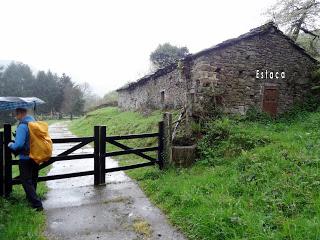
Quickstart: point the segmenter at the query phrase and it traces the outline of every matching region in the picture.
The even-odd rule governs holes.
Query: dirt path
[[[44,202],[45,211],[47,216],[47,227],[46,232],[49,239],[66,239],[79,240],[104,239],[109,240],[150,239],[179,240],[185,238],[170,225],[159,209],[152,205],[140,189],[137,184],[122,172],[118,172],[106,175],[107,186],[93,187],[93,176],[89,176],[58,180],[48,182],[49,191]],[[58,162],[54,163],[49,175],[66,173],[89,170],[93,170],[93,159],[82,159],[84,160],[66,161]],[[64,138],[73,136],[67,128],[65,123],[57,123],[50,126],[50,133],[53,138]],[[54,155],[55,155],[69,148],[75,144],[60,144],[54,148]],[[113,167],[117,166],[117,162],[109,158],[106,161],[106,167]],[[76,152],[79,153],[90,153],[94,151],[91,147],[85,147]]]

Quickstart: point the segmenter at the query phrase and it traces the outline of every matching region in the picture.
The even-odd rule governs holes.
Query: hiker
[[[14,152],[19,153],[19,157],[20,159],[19,163],[20,179],[23,187],[26,194],[27,199],[30,203],[32,207],[38,211],[42,211],[43,209],[42,203],[36,192],[37,186],[37,182],[39,170],[39,165],[29,157],[30,145],[30,136],[28,126],[28,122],[33,122],[36,120],[31,116],[27,114],[27,109],[21,108],[17,108],[15,114],[16,112],[16,118],[19,122],[19,124],[16,131],[15,142],[9,142],[8,147]]]

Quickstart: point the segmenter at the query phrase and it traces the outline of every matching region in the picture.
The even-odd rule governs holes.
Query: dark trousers
[[[39,170],[39,165],[34,162],[34,161],[30,159],[31,160],[20,160],[19,163],[20,177],[22,185],[26,194],[27,200],[29,201],[33,208],[37,208],[42,207],[42,203],[36,192],[37,186],[37,182]]]

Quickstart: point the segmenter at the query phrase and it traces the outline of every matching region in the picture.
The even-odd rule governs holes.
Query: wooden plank
[[[132,139],[145,138],[158,137],[158,133],[144,133],[142,134],[138,134],[124,135],[120,136],[122,135],[114,136],[108,136],[106,137],[106,141],[115,140],[121,140]]]
[[[62,161],[76,160],[89,158],[93,158],[94,156],[93,152],[92,154],[86,154],[70,155],[66,155],[53,157],[48,160],[48,162],[51,161],[51,162]],[[12,165],[19,165],[19,160],[12,160]],[[39,168],[41,169],[43,168],[41,168],[43,164],[48,163],[46,162],[42,164],[41,164]],[[15,179],[19,177],[20,176],[16,177],[15,178]]]
[[[144,167],[149,166],[155,165],[156,162],[145,162],[147,163],[142,163],[133,165],[118,167],[113,168],[105,169],[105,173],[115,172],[118,171],[122,171],[132,169]]]
[[[93,152],[92,154],[85,154],[69,155],[65,155],[53,157],[49,160],[57,161],[61,161],[74,160],[82,159],[91,158],[95,157],[94,156]]]
[[[160,122],[159,123],[159,129],[158,146],[159,146],[158,153],[158,160],[159,168],[162,169],[163,169],[164,165],[164,122],[162,121]]]
[[[113,140],[109,140],[106,142],[108,142],[113,145],[123,149],[125,150],[134,149],[123,144]],[[149,156],[145,154],[137,152],[138,153],[133,153],[141,157],[150,161],[156,161],[156,159]]]
[[[147,148],[131,149],[120,151],[107,152],[105,155],[105,157],[117,156],[121,155],[134,154],[141,152],[140,153],[144,152],[157,151],[158,149],[158,147],[149,147]]]
[[[0,132],[0,196],[4,197],[5,195],[4,188],[5,190],[5,180],[4,175],[5,168],[4,151],[4,143],[3,139],[4,133],[2,132]]]
[[[105,164],[106,158],[105,156],[106,152],[106,126],[102,126],[100,127],[99,142],[99,154],[100,172],[100,180],[99,184],[101,185],[105,184],[105,168],[106,162]]]
[[[19,165],[19,160],[12,160],[11,163],[11,165]]]
[[[91,142],[91,141],[92,140],[88,139],[83,142],[82,142],[63,152],[54,157],[53,157],[46,162],[42,164],[39,166],[39,170],[40,170],[50,165],[54,162],[57,161],[63,161],[58,159],[58,157],[63,156],[65,156],[72,153],[73,152],[77,150]],[[17,160],[13,160],[12,163],[12,165],[18,165],[19,163],[19,161]],[[87,155],[86,157],[82,157],[85,158],[91,158],[91,157]],[[19,178],[19,176],[18,176],[13,179],[15,179]],[[70,160],[76,160],[74,159],[67,159]],[[77,155],[72,155],[75,156]],[[83,156],[85,155],[80,155]],[[56,157],[57,159],[55,159]]]
[[[163,114],[164,130],[164,165],[165,165],[172,162],[172,115],[170,112],[166,112]]]
[[[100,126],[94,126],[94,185],[96,186],[100,184],[100,166],[99,157],[100,147],[99,142]]]
[[[92,141],[88,139],[86,140],[85,141],[80,143],[75,146],[74,146],[71,148],[57,155],[56,157],[61,156],[69,155],[70,154],[86,145]],[[40,165],[39,170],[40,170],[52,164],[55,160],[51,158],[50,160]]]
[[[74,173],[70,173],[57,175],[41,176],[38,178],[38,182],[54,180],[69,178],[75,177],[79,177],[83,176],[92,175],[94,174],[94,171],[92,169],[91,171],[87,171]],[[21,184],[21,183],[20,179],[15,179],[12,181],[13,185]]]
[[[53,143],[59,144],[62,143],[67,143],[84,142],[88,142],[88,143],[93,141],[94,139],[94,137],[73,137],[75,138],[70,138],[56,139],[52,139]]]
[[[11,151],[8,146],[9,142],[13,141],[12,140],[11,135],[12,137],[11,125],[9,124],[4,124],[4,149],[5,167],[5,196],[9,196],[12,191],[12,167],[11,163],[12,159]]]

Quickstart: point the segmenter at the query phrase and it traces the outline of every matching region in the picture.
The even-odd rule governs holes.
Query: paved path
[[[140,189],[137,184],[122,172],[106,174],[106,186],[93,187],[93,176],[89,176],[50,181],[46,183],[50,189],[44,202],[44,206],[47,217],[47,226],[46,233],[49,239],[62,239],[83,240],[100,239],[113,240],[150,239],[179,240],[185,238],[170,225],[159,209],[152,205]],[[58,162],[54,163],[49,175],[89,170],[93,170],[93,159],[82,159],[84,160],[66,161]],[[52,138],[64,138],[73,136],[67,128],[65,123],[57,123],[50,126],[50,133]],[[55,155],[73,146],[75,144],[59,144],[54,146],[54,155]],[[90,153],[94,151],[89,145],[77,151],[77,153]],[[117,166],[117,162],[109,158],[106,161],[106,167],[113,167]]]

